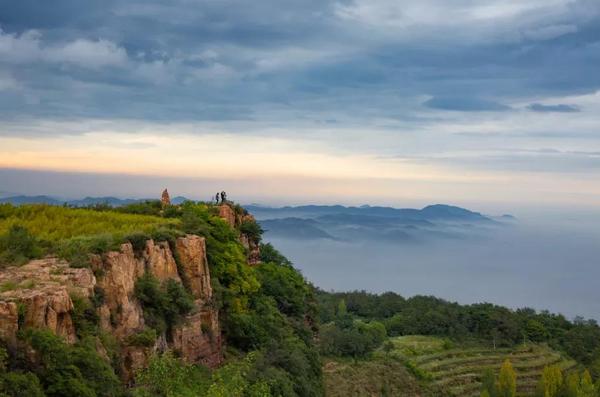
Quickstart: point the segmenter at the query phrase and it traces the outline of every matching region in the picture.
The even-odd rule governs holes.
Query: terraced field
[[[575,368],[576,363],[565,358],[560,354],[545,346],[529,344],[510,349],[503,348],[465,347],[455,347],[449,342],[438,338],[421,336],[406,336],[389,339],[393,343],[385,348],[386,354],[403,358],[416,375],[435,387],[460,397],[479,396],[480,380],[483,371],[489,368],[498,371],[503,361],[508,358],[511,362],[517,374],[518,395],[523,396],[530,396],[534,392],[542,370],[547,365],[555,364],[567,371]],[[383,350],[377,354],[384,354]]]

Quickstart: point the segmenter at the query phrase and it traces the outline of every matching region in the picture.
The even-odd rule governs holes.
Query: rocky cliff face
[[[238,228],[245,221],[255,222],[255,218],[251,215],[247,213],[243,214],[235,212],[235,209],[228,204],[221,204],[219,207],[219,216],[223,219],[233,228]],[[246,250],[248,262],[249,265],[256,265],[260,264],[260,253],[259,244],[247,235],[243,233],[240,233],[239,240]]]
[[[247,235],[242,232],[240,236],[240,241],[246,249],[248,253],[248,265],[256,265],[260,264],[260,253],[259,244]],[[241,223],[246,222],[256,222],[255,218],[250,214],[246,214],[241,218]]]
[[[76,333],[70,313],[74,309],[70,294],[75,294],[85,297],[90,297],[94,292],[94,287],[96,280],[90,269],[78,269],[70,268],[66,262],[53,258],[39,260],[34,260],[21,267],[7,269],[0,274],[0,284],[4,290],[0,295],[0,337],[8,344],[13,346],[16,342],[16,334],[18,330],[29,327],[40,328],[47,328],[71,342],[76,341]]]
[[[142,252],[134,252],[132,245],[128,243],[121,245],[120,250],[93,256],[91,269],[83,268],[71,268],[67,262],[53,258],[32,261],[22,267],[8,268],[0,274],[0,339],[13,346],[17,343],[16,332],[29,327],[46,328],[63,337],[69,342],[75,342],[77,338],[72,316],[73,308],[72,295],[90,298],[97,295],[100,328],[113,335],[122,345],[124,378],[131,380],[136,370],[144,366],[153,351],[169,348],[174,349],[188,362],[216,366],[222,361],[221,340],[217,310],[211,307],[212,292],[204,238],[190,235],[177,239],[174,253],[167,242],[156,242],[148,240]],[[128,338],[144,329],[145,325],[143,310],[134,293],[135,283],[146,272],[150,272],[161,281],[172,279],[184,283],[195,298],[195,310],[174,328],[168,338],[161,334],[153,347],[128,346]]]

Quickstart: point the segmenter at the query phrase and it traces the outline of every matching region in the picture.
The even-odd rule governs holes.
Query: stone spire
[[[166,206],[171,205],[170,197],[168,192],[166,188],[165,188],[161,196],[161,202],[163,206]]]

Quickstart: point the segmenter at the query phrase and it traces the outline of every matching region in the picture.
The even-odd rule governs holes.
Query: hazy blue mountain
[[[40,204],[61,205],[65,202],[51,197],[43,195],[35,196],[30,196],[18,195],[20,196],[15,196],[0,198],[0,203],[9,203],[14,205],[33,204]]]
[[[266,237],[273,238],[319,239],[324,238],[347,241],[374,240],[393,242],[414,242],[432,239],[461,239],[479,236],[487,230],[503,223],[476,212],[450,205],[437,204],[418,209],[371,206],[349,207],[338,205],[327,206],[311,205],[293,207],[289,206],[276,208],[253,205],[245,207],[253,213],[266,231]]]
[[[130,204],[141,201],[143,201],[138,199],[121,199],[114,197],[108,196],[106,197],[85,197],[84,199],[76,200],[70,200],[66,203],[70,205],[82,207],[87,206],[101,204],[106,204],[112,206],[120,206]]]
[[[426,206],[422,209],[399,208],[372,206],[349,207],[338,205],[327,206],[311,205],[291,207],[292,206],[278,207],[267,207],[255,205],[246,206],[246,208],[258,218],[292,217],[295,216],[301,218],[315,218],[327,215],[340,215],[373,216],[389,218],[399,218],[406,221],[425,221],[432,220],[463,221],[477,221],[490,222],[492,219],[481,214],[459,207],[441,204]]]
[[[189,199],[183,196],[177,196],[173,198],[172,197],[171,202],[172,204],[177,205],[181,204],[186,201],[189,201]]]
[[[121,206],[153,199],[132,199],[130,198],[122,199],[110,196],[100,197],[86,197],[82,199],[64,200],[43,195],[37,196],[32,196],[18,195],[20,196],[15,196],[0,198],[0,203],[10,203],[14,205],[33,204],[38,204],[61,205],[65,204],[72,206],[82,207],[91,206],[99,204],[106,204],[115,207]],[[186,197],[178,196],[171,200],[173,204],[180,204],[188,200]]]
[[[459,207],[441,204],[426,206],[420,210],[420,214],[426,219],[434,220],[435,219],[465,221],[491,221],[491,219],[477,212],[475,212]]]

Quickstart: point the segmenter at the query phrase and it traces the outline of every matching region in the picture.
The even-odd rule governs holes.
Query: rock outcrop
[[[63,337],[69,342],[74,342],[77,337],[71,315],[73,308],[73,303],[70,296],[74,294],[84,297],[90,297],[94,292],[94,287],[96,280],[90,269],[80,269],[70,268],[67,263],[56,258],[46,258],[41,260],[34,260],[21,267],[8,268],[0,274],[0,285],[3,291],[0,295],[0,336],[7,344],[15,346],[16,340],[16,332],[22,328],[45,328]]]
[[[63,337],[70,343],[75,342],[77,338],[72,316],[74,306],[72,296],[95,297],[102,330],[113,335],[122,344],[123,366],[122,370],[126,381],[131,381],[136,370],[146,365],[152,352],[169,348],[176,350],[187,362],[216,366],[222,362],[221,339],[217,310],[211,306],[212,292],[204,238],[192,235],[176,239],[175,254],[167,242],[147,241],[142,252],[135,252],[130,243],[122,244],[119,250],[91,256],[91,268],[71,268],[67,262],[54,258],[32,261],[21,267],[9,268],[0,273],[0,336],[5,343],[15,345],[18,331],[27,327],[45,328]],[[129,337],[145,329],[145,321],[142,306],[135,296],[136,280],[148,271],[162,281],[172,279],[185,284],[195,298],[195,309],[173,328],[170,336],[160,335],[153,347],[128,346]],[[175,256],[180,262],[179,268]]]
[[[161,203],[163,207],[171,205],[170,195],[169,194],[167,189],[164,189],[161,195]]]
[[[187,363],[200,363],[210,367],[214,367],[220,364],[222,360],[220,348],[222,343],[218,320],[217,312],[208,308],[204,308],[193,314],[187,316],[184,322],[173,329],[173,347]]]
[[[160,242],[156,243],[152,240],[147,240],[145,249],[143,253],[144,261],[148,270],[156,277],[160,280],[164,281],[171,278],[181,282],[180,276],[179,276],[176,262],[169,246],[168,242]]]
[[[236,213],[229,203],[219,205],[219,216],[223,219],[233,228],[238,228],[245,222],[256,222],[255,218],[251,215],[247,213]],[[255,265],[260,264],[260,251],[258,242],[254,240],[249,236],[240,231],[239,240],[242,245],[243,245],[247,252],[248,265]]]
[[[178,255],[181,266],[186,277],[186,281],[192,293],[196,299],[201,299],[206,302],[212,297],[212,288],[210,282],[208,263],[206,255],[206,249],[205,238],[192,235],[189,235],[184,238],[178,238],[176,241],[176,251]]]
[[[237,223],[236,215],[234,209],[228,204],[222,204],[220,205],[219,206],[219,217],[220,217],[226,221],[232,228],[236,227]]]
[[[134,289],[136,280],[145,273],[146,267],[143,258],[136,258],[131,243],[121,244],[120,251],[111,251],[101,256],[97,255],[92,258],[92,267],[96,273],[103,273],[98,282],[98,291],[103,295],[103,302],[99,309],[100,325],[102,329],[114,335],[117,339],[122,340],[144,328],[144,320],[142,307],[135,297]],[[144,256],[150,256],[146,251]]]

